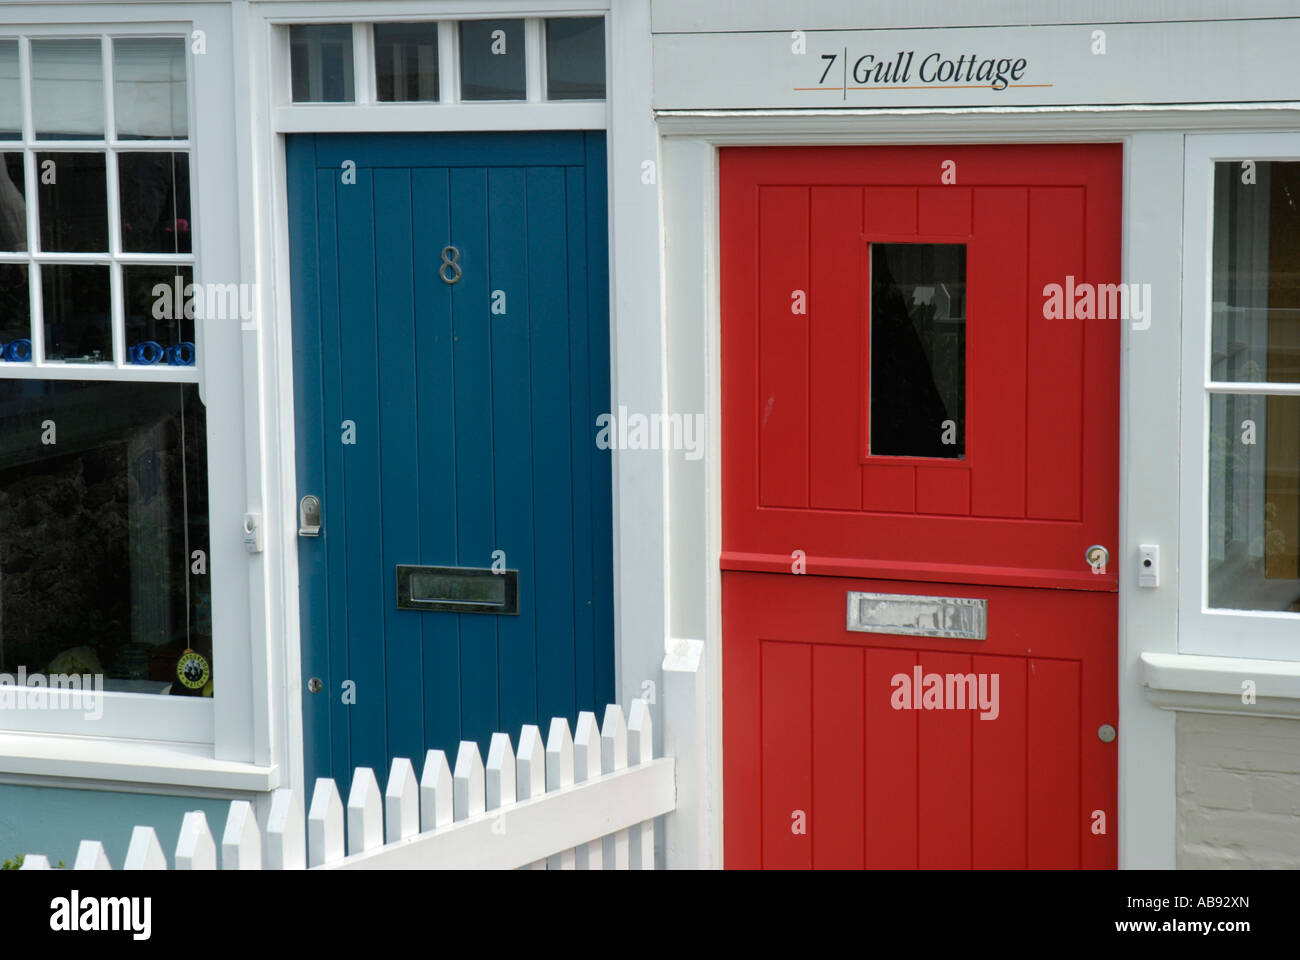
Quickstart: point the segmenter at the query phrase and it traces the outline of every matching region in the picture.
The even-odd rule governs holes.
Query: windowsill
[[[1141,656],[1145,694],[1150,702],[1163,709],[1180,711],[1294,719],[1300,718],[1300,662],[1144,652]],[[1248,680],[1255,683],[1255,703],[1242,703],[1242,683]]]
[[[280,768],[212,758],[210,746],[170,742],[93,738],[0,732],[0,780],[16,777],[26,782],[39,777],[46,786],[84,786],[88,782],[100,789],[112,789],[111,781],[138,792],[142,787],[174,788],[179,787],[224,791],[267,792],[280,785]]]

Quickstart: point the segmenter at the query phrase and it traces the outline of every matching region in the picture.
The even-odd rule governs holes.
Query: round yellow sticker
[[[199,653],[191,649],[187,649],[178,660],[177,669],[177,675],[183,685],[191,689],[200,689],[206,685],[210,677],[210,668],[207,660]]]

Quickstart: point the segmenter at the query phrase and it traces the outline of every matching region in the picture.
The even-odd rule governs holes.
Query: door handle
[[[298,532],[300,537],[319,537],[322,526],[322,512],[320,499],[314,495],[309,494],[302,497],[300,501],[299,510],[300,527]]]

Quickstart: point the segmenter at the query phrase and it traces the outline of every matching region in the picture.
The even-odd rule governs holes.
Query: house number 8
[[[455,284],[462,277],[462,271],[459,263],[460,251],[454,246],[445,246],[442,252],[442,263],[439,269],[439,275],[446,284]]]

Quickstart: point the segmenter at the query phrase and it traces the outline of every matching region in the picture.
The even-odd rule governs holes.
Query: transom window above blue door
[[[602,101],[607,93],[604,17],[562,17],[359,23],[289,24],[289,99],[293,104],[506,103],[513,102]]]

